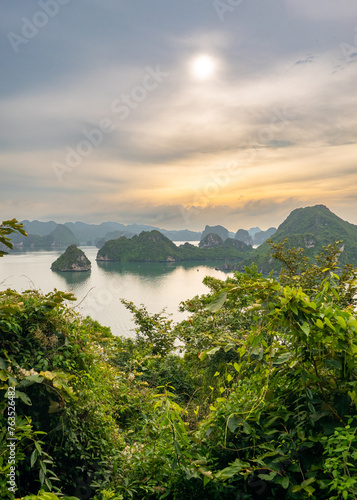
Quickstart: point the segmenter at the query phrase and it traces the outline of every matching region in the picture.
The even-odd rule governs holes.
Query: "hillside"
[[[273,242],[278,243],[288,239],[287,245],[289,248],[296,247],[303,247],[306,255],[312,257],[322,251],[323,247],[336,241],[342,240],[343,244],[341,247],[342,251],[339,260],[341,265],[349,263],[357,266],[357,226],[343,220],[333,213],[325,205],[317,205],[312,207],[300,208],[292,211],[285,221],[280,225],[274,235],[270,238]],[[267,272],[272,269],[278,269],[278,263],[272,260],[271,255],[271,248],[268,242],[264,242],[259,248],[255,250],[251,257],[261,271]]]
[[[253,244],[258,246],[265,242],[268,239],[275,233],[277,229],[275,227],[271,227],[264,231],[259,231],[253,235]]]
[[[253,245],[253,237],[251,236],[250,235],[248,231],[243,229],[240,229],[236,232],[235,237],[236,240],[244,242],[246,245],[251,246]]]
[[[171,261],[182,260],[177,246],[158,231],[154,230],[150,232],[143,231],[140,235],[136,235],[129,239],[124,236],[113,240],[107,241],[98,252],[97,257],[97,261],[137,261],[150,262]]]
[[[196,260],[219,260],[232,259],[236,261],[241,261],[245,255],[249,252],[249,248],[241,242],[235,243],[229,239],[223,243],[221,239],[216,246],[207,248],[199,248],[188,243],[183,245],[177,246],[158,231],[154,230],[150,232],[144,232],[129,239],[122,235],[119,239],[107,241],[98,252],[97,257],[98,261],[146,262],[174,262]]]
[[[221,237],[223,241],[227,239],[229,236],[229,231],[224,227],[220,225],[214,226],[212,226],[206,225],[204,230],[201,235],[201,240],[202,240],[209,234],[215,234]]]
[[[54,230],[50,234],[53,238],[53,246],[60,247],[66,247],[70,245],[78,245],[79,241],[78,239],[69,228],[62,224],[58,224]]]

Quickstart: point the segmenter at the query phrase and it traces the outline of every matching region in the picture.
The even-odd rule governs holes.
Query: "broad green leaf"
[[[281,484],[284,489],[288,489],[289,487],[289,479],[288,477],[284,477],[281,482]]]
[[[212,355],[219,351],[221,348],[221,346],[217,346],[219,347],[216,347],[212,349],[210,349],[209,351],[205,351],[207,352],[207,355]]]
[[[336,316],[336,318],[338,322],[342,329],[346,330],[347,326],[346,327],[346,323],[343,317],[339,316]]]
[[[301,484],[302,489],[303,488],[305,488],[316,480],[314,479],[316,478],[312,477],[308,479],[303,481]]]
[[[49,414],[58,412],[62,410],[62,409],[61,405],[57,402],[56,401],[50,400],[50,403],[48,411]]]
[[[45,371],[46,372],[41,371],[40,374],[42,376],[48,380],[52,380],[58,375],[55,372]]]
[[[327,326],[334,331],[335,331],[335,328],[331,322],[327,317],[324,317],[324,320]]]
[[[242,420],[241,418],[237,418],[234,416],[233,416],[228,420],[227,425],[228,428],[233,434],[242,422]]]
[[[263,480],[267,481],[271,481],[275,477],[277,473],[274,471],[272,471],[268,474],[258,474],[258,477]]]
[[[303,430],[299,429],[297,432],[297,435],[300,440],[304,440],[305,438],[305,432]]]
[[[316,324],[317,327],[321,329],[325,328],[324,327],[324,326],[323,322],[319,319],[317,319],[315,324]]]
[[[300,327],[307,336],[309,336],[310,332],[310,328],[307,322],[304,322]]]
[[[23,388],[23,389],[32,385],[35,383],[42,383],[42,382],[44,378],[39,375],[31,375],[21,380],[17,386],[17,388]]]
[[[35,463],[37,459],[38,453],[36,449],[34,449],[31,455],[30,461],[31,469]]]
[[[300,485],[294,485],[292,488],[291,492],[292,490],[292,494],[293,493],[300,491],[302,488]]]
[[[290,360],[292,353],[283,353],[285,354],[281,354],[277,359],[274,359],[273,364],[275,365],[279,365],[284,363]]]
[[[357,321],[355,317],[351,316],[348,321],[348,325],[356,331],[357,331]]]
[[[199,357],[200,361],[204,361],[207,357],[207,352],[205,351],[201,353],[200,352]]]
[[[175,439],[174,441],[174,445],[176,452],[179,457],[182,457],[182,452],[181,448],[179,444]]]
[[[23,392],[19,391],[16,391],[16,397],[18,397],[27,405],[32,405],[31,399]]]
[[[206,306],[206,310],[207,310],[213,313],[217,312],[223,305],[227,299],[227,292],[225,291],[219,294],[213,299],[211,303]]]
[[[298,310],[295,304],[291,303],[290,306],[291,310],[293,311],[296,316],[298,316]]]
[[[210,481],[211,479],[212,478],[207,475],[205,475],[203,480],[203,484],[204,488]]]
[[[308,494],[308,496],[312,496],[315,490],[312,486],[307,486],[303,488],[305,492],[306,491]]]
[[[238,474],[241,470],[250,466],[250,464],[246,462],[243,462],[239,459],[237,459],[227,467],[216,474],[216,477],[223,480],[228,479]]]

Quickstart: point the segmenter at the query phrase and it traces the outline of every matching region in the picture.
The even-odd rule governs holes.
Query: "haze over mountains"
[[[271,255],[272,251],[269,243],[265,242],[255,250],[250,244],[251,238],[248,231],[238,230],[234,238],[230,237],[227,230],[222,226],[206,226],[203,236],[198,248],[186,243],[179,248],[158,231],[144,232],[130,239],[123,236],[106,243],[98,253],[98,260],[129,261],[172,261],[195,260],[213,258],[226,261],[221,269],[230,270],[242,270],[247,265],[256,264],[260,272],[266,272],[279,269],[280,265]],[[297,209],[292,212],[271,237],[274,243],[284,242],[287,247],[303,248],[306,256],[313,258],[322,251],[324,247],[340,240],[339,247],[340,251],[339,260],[340,265],[348,264],[357,265],[357,226],[344,221],[322,205],[316,206]]]
[[[292,211],[277,229],[273,228],[263,231],[258,228],[252,228],[248,230],[238,229],[236,233],[229,232],[224,226],[206,226],[202,233],[186,230],[171,231],[144,225],[133,224],[128,226],[114,222],[105,222],[98,225],[79,222],[74,223],[58,224],[56,222],[22,221],[30,236],[26,237],[14,235],[13,241],[17,249],[27,248],[66,247],[73,244],[94,245],[101,249],[109,240],[110,244],[110,255],[119,255],[121,251],[115,242],[120,241],[120,248],[126,250],[130,258],[131,245],[142,243],[134,238],[144,232],[148,233],[154,231],[166,238],[156,238],[156,248],[167,247],[167,255],[175,260],[190,260],[208,255],[204,250],[209,250],[212,257],[226,259],[225,269],[242,269],[243,261],[246,266],[254,262],[262,272],[266,272],[279,266],[271,257],[271,248],[267,240],[268,238],[277,243],[288,239],[287,246],[304,248],[306,255],[311,257],[321,252],[324,246],[342,240],[339,263],[357,265],[357,226],[343,220],[333,213],[324,204],[311,207],[299,208]],[[172,254],[175,245],[171,248],[171,241],[194,241],[200,240],[200,250],[191,248],[189,243],[176,254]],[[147,259],[145,244],[140,252],[136,247],[136,260]],[[156,250],[152,248],[152,259],[157,259]],[[243,252],[244,256],[236,253]]]
[[[157,230],[172,241],[195,241],[202,240],[206,235],[212,232],[218,234],[222,237],[223,241],[229,237],[243,241],[236,233],[230,232],[222,226],[206,226],[203,232],[190,231],[186,229],[180,230],[168,230],[146,225],[136,224],[126,225],[116,222],[104,222],[100,224],[91,224],[80,222],[67,222],[64,224],[58,224],[53,221],[46,222],[23,220],[22,222],[29,236],[14,235],[13,240],[14,245],[18,248],[27,247],[33,248],[53,246],[54,247],[64,247],[72,244],[89,245],[95,245],[99,248],[103,246],[105,242],[114,239],[124,236],[128,238],[138,235],[143,231],[148,231]],[[248,244],[253,245],[261,244],[267,238],[266,233],[258,228],[253,228],[244,232],[251,234],[250,239]]]

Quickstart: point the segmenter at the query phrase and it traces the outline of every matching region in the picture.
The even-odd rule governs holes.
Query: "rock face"
[[[253,227],[248,230],[249,235],[253,237],[254,239],[254,235],[262,231],[261,230],[259,227]]]
[[[51,266],[51,270],[55,271],[64,272],[76,272],[91,271],[91,263],[82,250],[81,250],[75,245],[70,245],[66,250],[57,260],[53,262]]]
[[[201,236],[201,242],[208,234],[212,233],[221,237],[224,242],[229,236],[229,231],[225,228],[219,225],[215,226],[211,226],[207,225],[206,226]]]
[[[217,234],[213,233],[209,233],[200,241],[199,246],[201,248],[213,248],[223,244],[223,239]]]
[[[258,246],[265,242],[268,239],[275,233],[277,229],[274,227],[270,227],[268,230],[264,231],[260,231],[253,235],[253,244]]]
[[[252,246],[253,244],[253,239],[250,235],[248,231],[243,229],[239,229],[236,233],[234,238],[240,241],[241,241],[247,245]]]
[[[224,242],[225,246],[231,246],[241,251],[242,251],[246,252],[251,250],[252,249],[248,247],[250,246],[246,244],[242,241],[238,239],[228,238],[226,238],[228,239]]]

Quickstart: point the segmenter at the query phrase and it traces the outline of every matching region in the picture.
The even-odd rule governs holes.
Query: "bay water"
[[[202,282],[204,276],[211,276],[224,280],[228,274],[214,269],[215,266],[222,265],[220,262],[149,263],[96,262],[98,248],[86,246],[82,248],[92,264],[92,272],[74,272],[60,273],[51,271],[51,264],[65,250],[44,250],[24,252],[13,252],[0,259],[0,291],[9,288],[19,291],[34,289],[47,293],[55,289],[73,293],[78,299],[69,305],[85,316],[89,315],[103,325],[110,327],[114,335],[135,336],[135,326],[131,314],[120,301],[121,297],[131,301],[137,306],[144,305],[150,313],[157,313],[166,308],[166,312],[176,323],[184,319],[189,315],[178,311],[180,302],[210,291]]]

